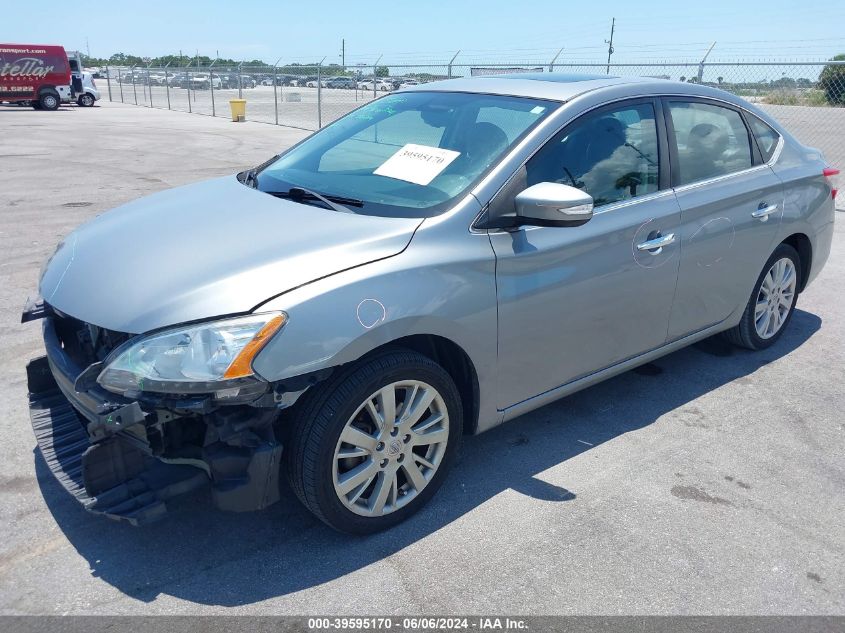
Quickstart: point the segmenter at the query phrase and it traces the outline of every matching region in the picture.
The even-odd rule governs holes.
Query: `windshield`
[[[467,93],[430,92],[412,92],[384,96],[356,110],[317,133],[259,172],[254,182],[258,189],[270,193],[284,193],[296,188],[309,189],[330,198],[343,198],[358,202],[351,211],[362,214],[400,217],[429,217],[447,210],[454,199],[470,187],[531,129],[554,109],[556,102],[528,98]]]

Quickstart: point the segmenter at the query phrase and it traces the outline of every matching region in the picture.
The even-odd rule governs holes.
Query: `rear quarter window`
[[[748,114],[747,118],[753,134],[755,138],[764,163],[770,161],[777,147],[780,136],[774,129],[760,119],[753,115]]]

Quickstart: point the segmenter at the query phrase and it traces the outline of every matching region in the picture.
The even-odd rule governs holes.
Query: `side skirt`
[[[502,416],[498,423],[506,422],[533,410],[639,366],[676,351],[731,327],[737,319],[737,315],[733,314],[726,320],[650,351],[553,389],[511,406],[501,411]],[[489,425],[486,430],[497,425]]]

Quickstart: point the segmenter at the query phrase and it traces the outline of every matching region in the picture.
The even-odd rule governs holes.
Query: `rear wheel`
[[[404,520],[421,508],[439,488],[455,456],[462,433],[462,411],[456,386],[446,371],[432,360],[415,352],[397,348],[357,363],[319,387],[306,393],[296,409],[286,452],[288,478],[298,497],[318,518],[339,531],[362,534],[383,530]]]
[[[786,244],[780,244],[767,261],[758,279],[739,324],[723,334],[727,339],[736,345],[753,350],[761,350],[773,345],[780,337],[791,319],[798,297],[798,284],[802,274],[800,257],[795,249]]]
[[[91,107],[94,105],[95,101],[94,97],[90,94],[87,93],[80,95],[77,101],[78,105],[85,107]]]
[[[50,111],[54,111],[58,109],[61,102],[58,93],[51,91],[47,91],[41,94],[39,101],[41,109]]]

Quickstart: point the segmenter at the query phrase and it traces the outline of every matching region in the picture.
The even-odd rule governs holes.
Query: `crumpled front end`
[[[290,394],[276,391],[282,385],[268,385],[268,391],[247,402],[218,403],[212,396],[182,396],[143,393],[133,400],[103,390],[95,380],[107,355],[134,335],[107,330],[81,321],[45,305],[28,306],[22,320],[42,318],[46,355],[32,360],[27,366],[30,418],[44,460],[62,485],[89,511],[138,525],[160,518],[165,512],[168,499],[209,484],[216,507],[227,510],[242,511],[261,509],[279,500],[279,467],[283,447],[276,437],[276,424],[283,408],[292,401]]]

